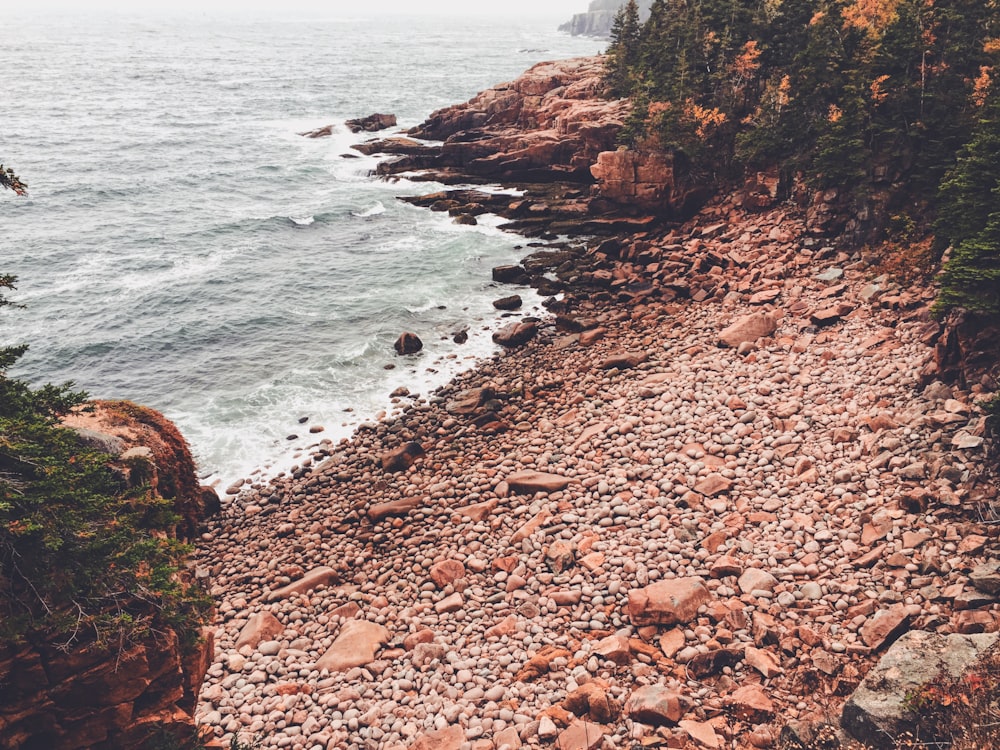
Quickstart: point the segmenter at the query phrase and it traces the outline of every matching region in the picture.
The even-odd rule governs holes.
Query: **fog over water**
[[[317,15],[344,15],[369,14],[419,16],[487,16],[504,17],[513,21],[529,17],[554,17],[567,16],[587,10],[588,0],[505,0],[495,3],[464,0],[423,0],[416,2],[397,0],[367,0],[360,2],[340,0],[144,0],[139,8],[134,0],[34,0],[30,3],[0,0],[0,11],[29,15],[55,11],[89,14],[98,11],[111,11],[130,14],[143,13],[183,13],[190,12],[246,16],[264,13],[284,15],[293,12],[306,12]]]

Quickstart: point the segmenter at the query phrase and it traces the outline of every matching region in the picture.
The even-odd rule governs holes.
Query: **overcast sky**
[[[445,13],[457,15],[513,15],[547,17],[569,17],[572,13],[586,11],[589,0],[414,0],[408,3],[401,0],[26,0],[0,0],[0,10],[22,14],[36,11],[69,10],[80,12],[91,10],[116,10],[138,15],[145,10],[191,10],[228,13],[271,12],[275,13],[306,12],[322,15],[338,14],[354,16],[391,13],[411,15],[433,15]]]

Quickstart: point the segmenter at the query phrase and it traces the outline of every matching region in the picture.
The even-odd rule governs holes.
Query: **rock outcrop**
[[[196,468],[187,443],[174,425],[157,411],[126,401],[91,401],[62,420],[64,425],[76,431],[90,446],[108,454],[111,466],[129,486],[148,485],[158,495],[173,502],[173,508],[180,518],[176,531],[178,538],[192,539],[213,502],[214,490],[199,485]]]
[[[965,635],[957,634],[944,636],[924,631],[912,631],[898,640],[867,675],[857,690],[843,707],[842,724],[852,735],[873,748],[889,750],[898,746],[897,741],[913,724],[915,716],[911,701],[916,692],[924,686],[936,684],[943,678],[960,678],[1000,637],[997,633]]]
[[[936,342],[936,356],[932,367],[925,374],[930,379],[939,378],[969,386],[978,384],[993,391],[1000,386],[1000,321],[994,317],[958,310],[951,313],[944,322],[941,333]]]
[[[408,132],[414,138],[444,142],[440,147],[428,146],[416,154],[410,145],[405,146],[410,155],[379,165],[379,173],[385,175],[418,170],[430,170],[429,176],[447,182],[474,177],[499,182],[547,182],[560,181],[591,182],[590,167],[602,151],[613,150],[629,106],[625,100],[606,100],[601,97],[603,57],[590,57],[537,64],[516,80],[483,91],[468,102],[434,112],[426,122]],[[386,144],[387,151],[396,144]]]
[[[647,211],[666,212],[671,218],[687,218],[711,196],[711,189],[706,185],[691,181],[688,176],[687,160],[681,152],[647,151],[636,151],[621,149],[601,153],[590,171],[598,184],[598,191],[601,196],[619,205],[635,207]]]
[[[389,114],[376,113],[361,118],[349,119],[345,123],[348,128],[352,133],[367,132],[375,132],[397,126],[397,119],[395,115]]]
[[[58,640],[0,647],[0,746],[7,748],[44,748],[48,750],[75,750],[82,747],[97,750],[138,750],[149,746],[150,737],[159,734],[190,737],[194,730],[193,714],[203,679],[213,654],[213,633],[206,628],[198,645],[187,647],[174,629],[165,627],[142,639],[113,647],[88,645],[64,649]]]
[[[199,633],[183,632],[158,618],[155,604],[131,600],[119,603],[135,618],[147,617],[156,625],[124,642],[108,644],[88,641],[86,632],[67,645],[65,636],[51,636],[39,631],[28,634],[20,643],[0,645],[0,748],[131,750],[149,747],[151,735],[191,738],[195,730],[193,716],[202,682],[214,652],[213,631],[206,628]],[[110,467],[127,486],[147,486],[161,497],[171,500],[180,519],[176,532],[177,536],[193,537],[204,516],[206,493],[199,485],[190,453],[177,428],[158,412],[126,402],[99,401],[88,404],[64,421],[86,444],[107,454]]]
[[[366,154],[382,154],[397,157],[380,162],[376,172],[383,176],[405,174],[415,180],[432,180],[446,183],[489,182],[518,187],[523,193],[517,197],[457,190],[406,200],[452,214],[458,222],[475,223],[474,216],[487,211],[512,219],[505,227],[531,236],[551,234],[607,234],[623,231],[643,231],[662,221],[686,220],[711,196],[713,187],[693,177],[684,154],[618,149],[618,137],[632,106],[629,101],[603,98],[603,56],[539,63],[514,81],[485,90],[468,102],[434,112],[425,123],[409,131],[410,139],[392,138],[359,143],[355,148]]]

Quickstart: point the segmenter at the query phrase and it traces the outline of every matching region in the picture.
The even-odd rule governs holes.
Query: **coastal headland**
[[[996,479],[989,472],[979,383],[938,379],[953,367],[942,326],[929,313],[935,291],[899,287],[860,251],[839,240],[834,194],[779,197],[775,179],[763,173],[732,193],[713,195],[670,158],[615,149],[628,104],[599,98],[600,60],[583,59],[537,66],[522,77],[434,115],[416,131],[361,144],[363,150],[400,157],[379,166],[383,177],[404,174],[464,186],[420,201],[464,221],[487,212],[505,216],[510,228],[549,241],[517,267],[496,270],[497,280],[534,284],[551,298],[544,320],[510,314],[506,351],[431,394],[401,394],[402,416],[360,428],[352,440],[319,443],[289,474],[242,487],[207,524],[198,546],[198,566],[209,578],[220,619],[197,718],[219,747],[260,736],[264,747],[359,749],[797,747],[838,732],[844,703],[852,732],[875,744],[894,726],[866,676],[891,649],[977,654],[997,639]],[[467,188],[468,182],[519,187],[517,196]]]

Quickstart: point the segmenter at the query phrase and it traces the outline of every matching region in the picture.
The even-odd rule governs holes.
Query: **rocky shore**
[[[458,216],[487,211],[530,222],[518,228],[544,237],[574,226],[585,238],[544,249],[518,269],[498,269],[498,279],[549,285],[551,319],[511,318],[509,350],[432,394],[401,394],[402,417],[362,427],[350,441],[317,443],[288,475],[243,488],[208,525],[199,545],[199,575],[210,578],[220,618],[197,717],[218,746],[259,736],[264,747],[329,750],[695,747],[801,747],[818,731],[836,735],[842,705],[851,698],[851,729],[877,743],[888,719],[857,689],[884,653],[908,631],[958,638],[975,653],[989,646],[999,625],[994,478],[989,474],[978,383],[965,390],[938,381],[940,327],[928,313],[934,294],[900,289],[825,230],[816,205],[775,204],[766,179],[728,197],[670,200],[692,192],[665,163],[651,176],[633,164],[633,183],[660,184],[661,212],[638,215],[583,172],[615,152],[590,137],[623,115],[625,104],[563,98],[586,88],[560,64],[433,116],[415,136],[445,141],[436,146],[397,137],[366,148],[404,156],[379,170],[514,182],[526,195],[443,194],[424,202]]]

